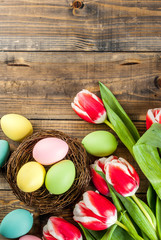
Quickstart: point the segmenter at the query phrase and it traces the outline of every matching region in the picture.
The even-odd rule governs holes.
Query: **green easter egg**
[[[67,191],[72,185],[74,181],[76,173],[75,167],[72,161],[70,160],[63,160],[53,165],[48,171],[46,175],[45,183],[46,187],[51,194],[57,194],[55,195],[61,194]]]
[[[86,150],[86,151],[92,155],[99,157],[102,157],[107,156],[111,154],[116,150],[118,143],[114,135],[109,132],[105,131],[95,131],[90,133],[85,137],[83,138],[82,143]]]
[[[3,166],[6,162],[7,161],[10,154],[10,150],[9,143],[5,140],[0,140],[0,167],[4,167]]]

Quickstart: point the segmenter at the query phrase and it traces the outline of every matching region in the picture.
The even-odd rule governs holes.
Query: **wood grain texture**
[[[130,0],[129,1],[123,0],[84,0],[84,4],[83,8],[73,11],[72,4],[73,0],[56,0],[52,1],[38,0],[35,1],[31,0],[5,0],[0,2],[0,50],[7,51],[25,50],[26,51],[97,51],[160,51],[161,47],[161,27],[160,23],[161,19],[160,5],[160,1],[156,0],[157,1],[150,0],[146,1]]]
[[[96,125],[85,122],[79,118],[71,108],[71,103],[76,93],[84,88],[100,96],[99,89],[99,80],[103,83],[112,91],[132,120],[141,134],[145,133],[145,119],[146,113],[149,108],[161,107],[161,10],[160,0],[149,0],[145,1],[131,0],[83,0],[83,7],[79,9],[73,9],[72,4],[73,0],[1,0],[0,5],[0,118],[6,113],[17,113],[27,117],[31,122],[35,132],[41,129],[56,129],[64,132],[80,141],[90,132],[98,130],[111,130],[103,124]],[[30,233],[42,237],[42,229],[50,215],[38,217],[34,210],[26,206],[15,197],[6,179],[6,167],[0,170],[0,220],[13,209],[24,208],[30,210],[34,215],[34,225]],[[128,160],[136,169],[140,178],[140,187],[138,191],[138,196],[145,201],[148,182],[142,173],[137,164],[117,137],[119,146],[115,154]],[[5,139],[9,142],[12,153],[20,143],[9,140],[0,129],[0,139]],[[0,235],[0,240],[6,239]],[[70,221],[73,217],[69,215]]]
[[[133,120],[145,120],[146,112],[149,108],[161,107],[161,92],[160,85],[156,85],[156,77],[161,75],[161,55],[158,53],[96,53],[79,53],[75,52],[65,53],[32,53],[0,52],[0,117],[7,113],[21,113],[30,119],[79,119],[72,109],[71,104],[76,93],[84,88],[89,90],[100,96],[99,91],[99,81],[105,84],[113,93]]]

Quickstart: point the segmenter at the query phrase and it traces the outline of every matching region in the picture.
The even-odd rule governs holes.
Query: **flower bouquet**
[[[83,119],[88,122],[96,124],[105,123],[115,132],[121,141],[129,151],[150,183],[147,192],[147,204],[137,197],[135,194],[139,186],[139,176],[131,164],[123,158],[114,156],[103,157],[95,161],[91,166],[91,173],[92,179],[97,191],[88,191],[83,194],[83,200],[76,204],[73,212],[75,221],[79,223],[87,240],[115,240],[119,239],[153,240],[157,240],[161,239],[161,160],[160,156],[161,142],[161,109],[157,109],[149,110],[146,117],[146,121],[147,131],[141,137],[133,123],[110,90],[100,82],[100,91],[102,100],[92,93],[84,89],[76,95],[72,107],[77,114]]]

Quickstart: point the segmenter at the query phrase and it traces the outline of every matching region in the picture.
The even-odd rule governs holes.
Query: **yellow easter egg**
[[[15,141],[20,141],[24,139],[26,137],[32,134],[33,132],[33,128],[29,120],[23,116],[18,114],[5,114],[1,119],[1,127],[5,135],[9,138]]]
[[[31,161],[32,162],[28,162],[21,167],[17,175],[17,185],[22,191],[27,192],[31,192],[35,191],[41,187],[43,185],[46,173],[45,169],[41,164],[37,162]]]

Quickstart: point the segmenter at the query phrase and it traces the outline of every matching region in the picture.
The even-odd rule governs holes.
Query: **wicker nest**
[[[18,198],[20,200],[26,204],[26,205],[34,207],[40,214],[44,214],[54,212],[62,212],[63,208],[70,207],[81,195],[86,189],[89,183],[90,179],[89,172],[87,164],[87,155],[85,150],[81,143],[76,140],[71,138],[67,135],[62,132],[54,130],[42,130],[35,133],[24,140],[12,154],[8,162],[7,167],[7,179],[14,193]],[[69,190],[63,194],[58,195],[50,194],[44,185],[39,189],[33,192],[29,193],[24,192],[19,189],[16,182],[17,174],[19,170],[26,162],[34,160],[32,156],[32,151],[35,144],[40,140],[47,137],[56,137],[66,141],[70,149],[64,159],[68,159],[72,160],[75,165],[76,169],[76,177],[73,184]],[[44,166],[48,171],[49,166]]]

